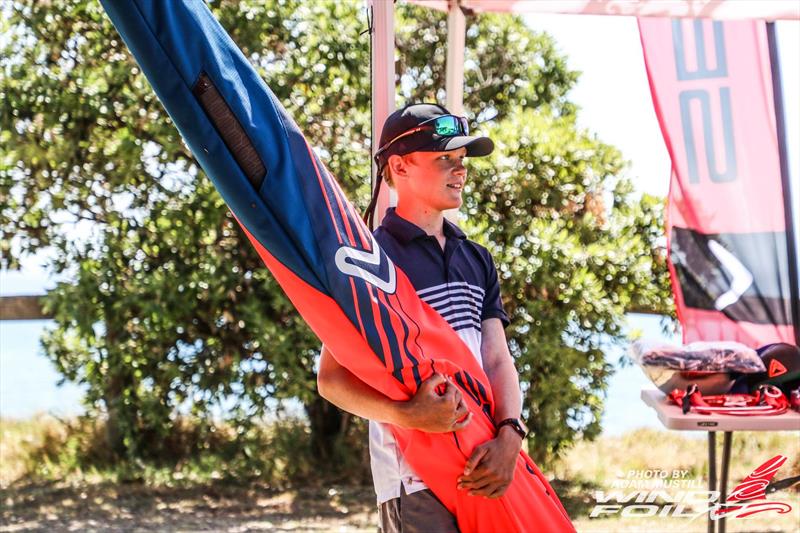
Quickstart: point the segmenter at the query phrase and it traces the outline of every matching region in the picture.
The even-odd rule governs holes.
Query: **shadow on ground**
[[[90,531],[126,530],[153,531],[176,530],[211,530],[236,532],[266,530],[273,531],[377,531],[377,518],[372,486],[311,487],[282,491],[256,484],[241,486],[226,483],[186,486],[151,486],[141,483],[121,483],[103,482],[91,484],[72,485],[56,482],[32,482],[24,479],[0,490],[0,528],[4,531]],[[572,518],[586,516],[594,502],[590,496],[598,486],[590,482],[567,482],[555,479],[551,483]]]
[[[598,490],[603,487],[595,482],[580,480],[567,481],[558,479],[554,479],[549,482],[561,501],[569,516],[574,520],[579,517],[587,516],[596,502],[592,495]]]
[[[42,531],[143,530],[147,531],[184,530],[252,531],[257,530],[286,531],[319,531],[338,530],[375,531],[377,522],[372,489],[368,487],[305,488],[280,492],[270,488],[253,485],[243,487],[227,484],[186,487],[152,487],[141,484],[115,484],[110,482],[77,486],[54,483],[33,483],[21,481],[0,491],[0,528],[4,531]]]

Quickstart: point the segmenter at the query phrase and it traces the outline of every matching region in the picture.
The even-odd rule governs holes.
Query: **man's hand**
[[[431,377],[423,382],[412,399],[398,404],[397,425],[430,433],[442,433],[458,431],[466,427],[470,422],[473,416],[464,403],[461,392],[449,379],[435,372]],[[445,391],[440,395],[437,391],[441,386]]]
[[[466,463],[463,475],[458,478],[458,488],[468,490],[470,496],[483,496],[491,498],[498,498],[504,494],[512,482],[517,458],[521,448],[522,438],[510,428],[503,427],[496,438],[477,446]]]

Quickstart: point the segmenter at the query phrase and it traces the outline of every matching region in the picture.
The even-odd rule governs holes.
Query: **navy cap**
[[[444,136],[435,134],[432,130],[425,129],[410,135],[398,139],[387,148],[381,155],[381,163],[384,164],[390,155],[404,155],[416,151],[430,152],[449,151],[463,147],[467,148],[467,156],[476,157],[489,155],[494,149],[493,141],[489,137],[473,136]],[[436,104],[423,103],[408,105],[390,114],[384,125],[380,139],[380,148],[384,147],[394,139],[418,126],[422,123],[438,117],[452,114],[445,108]]]

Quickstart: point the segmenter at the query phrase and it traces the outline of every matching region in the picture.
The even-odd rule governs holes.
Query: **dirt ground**
[[[254,486],[244,488],[227,485],[214,485],[201,488],[149,487],[137,484],[123,485],[106,483],[77,487],[52,483],[13,486],[0,490],[0,531],[81,531],[222,531],[235,532],[258,531],[377,531],[377,516],[372,487],[337,487],[279,492]]]
[[[210,531],[240,532],[255,531],[349,532],[377,532],[377,516],[372,487],[306,488],[281,492],[257,486],[240,487],[223,484],[188,487],[153,487],[142,484],[118,484],[103,482],[72,486],[57,483],[15,484],[0,490],[0,532],[31,531],[86,531],[167,531],[171,532]],[[657,517],[589,519],[585,489],[575,493],[562,486],[556,488],[580,532],[593,533],[667,533],[706,533],[706,520],[702,515],[695,520],[661,518]],[[770,498],[790,503],[793,509],[788,515],[778,516],[772,513],[746,520],[730,520],[726,528],[732,533],[756,532],[795,533],[800,531],[800,494],[792,491],[775,494]]]
[[[206,467],[203,478],[196,478],[188,468],[179,478],[175,472],[153,471],[141,478],[149,481],[121,483],[120,471],[72,470],[44,462],[29,450],[43,446],[41,421],[12,423],[0,419],[0,531],[227,531],[234,532],[257,531],[377,531],[377,515],[372,487],[349,484],[279,491],[265,484],[236,485],[211,476]],[[628,434],[577,443],[552,469],[552,484],[580,533],[610,532],[705,533],[707,525],[701,508],[696,519],[660,514],[656,516],[618,513],[600,518],[589,518],[598,500],[597,490],[611,491],[618,483],[637,479],[637,472],[682,472],[703,491],[707,485],[706,440],[652,430],[638,430]],[[785,479],[800,475],[800,433],[739,432],[734,439],[729,489],[769,458],[781,453],[789,459],[775,479]],[[768,500],[789,504],[790,512],[764,512],[745,519],[730,520],[726,525],[729,533],[774,532],[800,533],[800,486],[770,494]],[[47,446],[65,448],[65,443],[57,439]],[[676,498],[680,489],[667,491]]]

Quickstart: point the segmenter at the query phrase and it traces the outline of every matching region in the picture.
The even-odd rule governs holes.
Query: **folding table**
[[[683,431],[708,431],[709,491],[719,490],[721,504],[726,503],[728,475],[733,431],[800,431],[800,413],[791,410],[781,415],[764,416],[703,415],[692,412],[684,414],[680,407],[670,402],[664,393],[656,389],[646,388],[641,390],[641,398],[646,404],[655,409],[661,423],[668,429]],[[719,430],[724,432],[723,448],[721,462],[721,477],[718,490],[716,475],[716,434]],[[708,533],[715,533],[715,523],[709,512],[708,525]],[[718,533],[725,533],[725,516],[717,520],[719,524]]]

